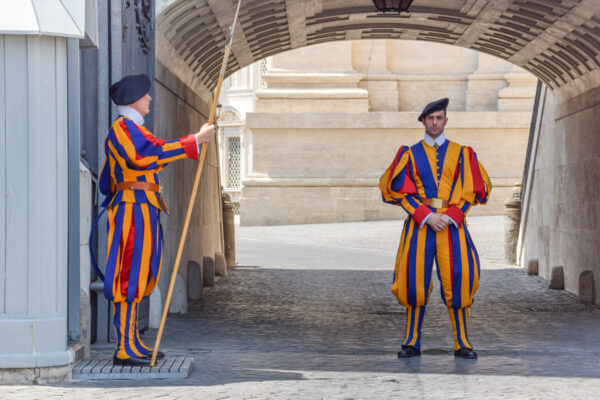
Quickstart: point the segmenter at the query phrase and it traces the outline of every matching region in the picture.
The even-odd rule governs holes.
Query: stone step
[[[154,367],[128,366],[117,366],[113,365],[112,358],[95,358],[83,360],[74,366],[72,375],[75,380],[115,380],[120,379],[135,380],[158,379],[175,379],[188,378],[192,369],[193,357],[166,357],[157,361]]]

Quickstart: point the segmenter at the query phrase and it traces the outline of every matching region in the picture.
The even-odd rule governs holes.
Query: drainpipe
[[[537,154],[537,150],[541,128],[541,123],[543,118],[546,96],[548,87],[538,80],[531,127],[522,186],[521,199],[521,216],[516,254],[517,260],[517,264],[523,265],[523,251],[524,247],[523,243],[525,238],[532,186],[533,176],[535,169]]]

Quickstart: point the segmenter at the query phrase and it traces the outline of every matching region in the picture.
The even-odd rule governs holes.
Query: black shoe
[[[460,348],[459,350],[455,350],[454,355],[456,356],[454,357],[459,357],[467,359],[476,359],[477,357],[477,353],[471,349],[467,348]]]
[[[117,358],[119,357],[114,356],[113,359],[113,365],[122,366],[150,366],[151,360],[151,358],[145,357],[132,357],[125,359]]]
[[[408,358],[412,357],[419,356],[421,355],[421,351],[413,346],[404,346],[403,344],[401,351],[397,353],[398,358]]]

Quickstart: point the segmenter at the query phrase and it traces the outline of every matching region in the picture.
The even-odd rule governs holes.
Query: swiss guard
[[[402,349],[398,354],[398,358],[419,357],[421,344],[421,328],[427,303],[432,290],[432,271],[434,259],[437,265],[437,274],[441,284],[441,297],[447,307],[454,334],[454,353],[456,357],[472,359],[478,357],[468,337],[468,325],[469,309],[479,285],[480,265],[478,254],[467,227],[465,217],[472,206],[487,203],[491,190],[491,181],[472,148],[447,140],[444,131],[447,121],[446,110],[449,100],[445,98],[428,104],[418,118],[425,128],[424,139],[412,146],[401,146],[391,164],[381,178],[379,185],[384,202],[400,206],[409,214],[404,224],[396,260],[392,291],[402,305],[407,308],[407,323]]]
[[[200,143],[210,141],[215,135],[214,125],[205,124],[198,133],[168,141],[156,138],[144,125],[144,116],[149,114],[151,81],[146,74],[125,77],[110,87],[110,95],[120,114],[112,126],[105,141],[105,151],[106,159],[100,175],[99,189],[106,197],[102,205],[107,210],[108,222],[107,258],[104,280],[104,293],[106,298],[113,303],[114,323],[117,335],[117,343],[113,358],[114,365],[144,366],[150,364],[152,352],[141,340],[137,327],[139,304],[144,297],[150,295],[159,280],[162,260],[163,236],[160,220],[161,211],[168,213],[161,191],[158,173],[168,163],[185,158],[198,159]],[[101,279],[103,275],[98,268],[92,253],[92,260]],[[159,352],[158,358],[165,356]]]

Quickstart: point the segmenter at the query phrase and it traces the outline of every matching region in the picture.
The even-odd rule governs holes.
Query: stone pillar
[[[513,265],[517,263],[517,256],[516,252],[519,233],[521,210],[521,200],[520,196],[521,190],[521,184],[518,183],[510,190],[508,198],[504,202],[505,223],[504,248],[504,258],[506,263]]]
[[[89,253],[89,235],[92,223],[92,206],[93,202],[92,198],[93,194],[91,172],[80,162],[80,231],[80,249],[79,253],[80,275],[80,330],[79,343],[84,346],[84,358],[90,358],[91,320],[90,290],[91,270],[92,268]]]
[[[223,212],[224,250],[227,266],[230,269],[235,267],[235,219],[234,206],[230,199],[228,194],[223,194]]]
[[[586,304],[594,304],[595,298],[595,293],[594,276],[592,271],[586,270],[581,273],[579,277],[579,282],[578,293],[580,302]]]
[[[203,269],[202,267],[203,275],[203,282],[204,286],[215,286],[215,261],[213,257],[205,256],[203,258]]]
[[[215,252],[215,257],[214,255],[215,263],[215,274],[218,276],[224,276],[228,275],[228,270],[226,258],[222,252]]]
[[[42,36],[0,35],[0,142],[0,224],[3,228],[0,232],[0,331],[3,338],[0,342],[0,368],[34,368],[57,367],[63,376],[53,376],[52,379],[62,379],[69,373],[68,365],[74,360],[73,351],[67,348],[67,276],[68,254],[67,153],[67,53],[66,38]]]
[[[565,286],[564,281],[564,270],[563,266],[556,266],[552,268],[550,278],[548,282],[548,288],[558,290],[564,290]]]
[[[505,78],[506,71],[510,70],[513,66],[509,62],[483,53],[478,53],[478,66],[476,71],[469,75],[467,91],[466,106],[466,111],[497,111],[498,107],[498,92],[507,86]]]
[[[357,85],[362,78],[362,74],[355,72],[352,66],[352,58],[351,43],[325,43],[321,45],[321,51],[319,57],[312,55],[311,48],[302,48],[280,55],[272,56],[270,64],[270,69],[261,76],[267,87],[256,91],[256,112],[268,113],[295,112],[316,112],[320,113],[337,112],[368,112],[368,92]]]
[[[423,51],[424,43],[415,41],[389,41],[387,68],[395,74],[398,80],[398,111],[411,111],[422,110],[423,106],[432,101],[444,97],[450,98],[448,111],[464,111],[466,107],[466,98],[468,79],[469,75],[477,68],[477,51],[434,43],[426,43],[428,54],[435,54],[435,57],[425,57]]]
[[[509,86],[499,91],[498,111],[529,111],[533,109],[535,99],[536,85],[537,78],[531,74],[519,67],[514,65],[512,69],[503,76]]]
[[[359,87],[368,90],[369,107],[369,111],[389,111],[394,112],[398,111],[398,98],[397,79],[387,68],[387,48],[386,41],[380,40],[374,40],[366,41],[352,41],[352,61],[354,69],[363,74],[363,78],[359,84]]]

